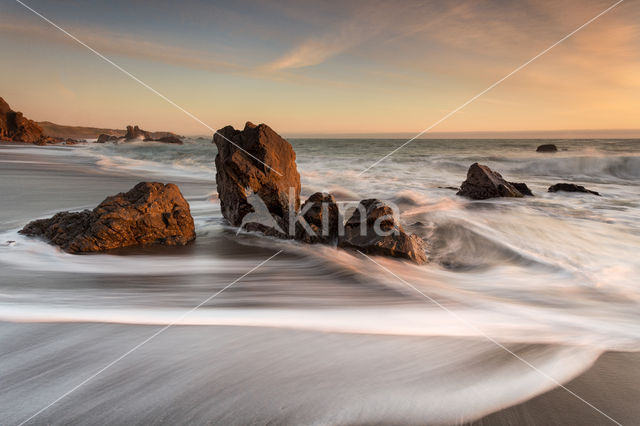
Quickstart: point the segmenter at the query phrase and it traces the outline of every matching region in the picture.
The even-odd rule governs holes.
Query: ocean
[[[184,145],[139,143],[54,147],[0,146],[0,170],[3,201],[0,222],[0,337],[19,346],[0,352],[8,379],[0,388],[0,414],[16,424],[161,327],[171,322],[281,249],[280,254],[188,316],[163,337],[156,353],[152,342],[113,379],[86,386],[121,386],[121,391],[99,387],[100,405],[93,413],[62,404],[45,411],[40,420],[62,423],[89,419],[114,422],[107,405],[125,404],[119,420],[200,419],[230,423],[416,423],[449,424],[473,420],[548,391],[588,370],[607,351],[640,352],[640,143],[636,140],[417,140],[362,174],[365,169],[405,141],[387,139],[291,139],[301,177],[303,199],[317,191],[332,192],[341,202],[377,197],[399,205],[403,228],[424,238],[430,248],[430,263],[420,266],[394,259],[375,257],[386,271],[357,253],[237,232],[222,219],[215,184],[215,146],[208,140],[188,139]],[[190,203],[198,237],[192,246],[174,248],[138,248],[91,255],[68,255],[45,242],[16,233],[29,221],[63,210],[91,209],[105,197],[127,189],[142,180],[177,183]],[[473,162],[484,163],[510,181],[527,183],[535,197],[473,201],[455,195]],[[546,192],[550,184],[575,182],[603,195]],[[155,376],[146,389],[136,372],[148,364]],[[553,155],[534,152],[541,143],[555,143],[560,150]],[[159,406],[180,397],[188,401],[169,411]],[[42,370],[58,359],[59,374]],[[16,394],[27,399],[19,408],[11,402]],[[146,399],[131,400],[140,391]],[[531,364],[515,358],[505,347]]]

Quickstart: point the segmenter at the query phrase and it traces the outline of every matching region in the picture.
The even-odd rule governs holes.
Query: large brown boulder
[[[367,199],[361,201],[356,209],[344,226],[343,235],[339,235],[338,246],[342,248],[356,249],[366,253],[389,256],[408,259],[418,264],[423,264],[427,262],[427,250],[425,242],[418,236],[414,234],[407,234],[398,222],[391,207],[378,199]]]
[[[331,194],[318,192],[310,196],[301,207],[299,219],[296,223],[295,234],[295,238],[300,241],[311,244],[320,243],[327,244],[331,244],[335,243],[338,236],[339,220],[341,219],[338,206],[335,199]]]
[[[61,212],[50,218],[33,221],[23,228],[20,233],[31,236],[41,236],[70,253],[87,252],[94,252],[123,247],[158,244],[163,245],[184,245],[195,239],[195,229],[188,202],[184,199],[178,187],[172,184],[141,182],[128,192],[108,197],[94,209],[80,212]]]
[[[268,126],[264,124],[257,125],[247,122],[243,130],[236,130],[231,126],[227,126],[217,131],[213,138],[218,150],[215,160],[216,170],[216,183],[223,216],[234,226],[242,226],[244,216],[255,211],[248,199],[252,194],[256,194],[274,219],[284,227],[288,227],[289,210],[294,215],[299,210],[300,178],[295,162],[296,156],[291,145]],[[287,235],[289,229],[282,229]]]
[[[475,163],[470,166],[468,171],[466,180],[462,183],[460,190],[456,195],[464,196],[478,200],[499,197],[523,197],[523,195],[533,195],[525,183],[512,183],[505,180],[500,173],[493,171],[487,166]],[[522,189],[522,193],[518,188]]]
[[[21,112],[13,111],[7,103],[0,96],[0,140],[4,140],[29,143],[39,143],[43,138],[43,132],[39,125],[23,116]]]

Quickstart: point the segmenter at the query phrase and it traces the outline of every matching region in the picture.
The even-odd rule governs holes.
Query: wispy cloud
[[[140,39],[128,34],[119,33],[93,28],[86,28],[75,25],[71,27],[67,27],[70,32],[100,52],[110,55],[119,55],[166,64],[214,72],[244,72],[248,71],[247,67],[217,57],[210,52],[178,46],[174,46]],[[41,23],[36,23],[23,19],[12,17],[12,19],[5,18],[0,20],[0,33],[20,36],[55,43],[75,46],[76,42],[57,30]]]

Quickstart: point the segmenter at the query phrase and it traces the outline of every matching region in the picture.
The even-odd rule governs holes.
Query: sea
[[[109,421],[107,404],[133,404],[114,421],[208,420],[227,423],[415,423],[448,424],[470,421],[553,389],[586,371],[606,351],[640,352],[640,140],[584,139],[550,140],[494,139],[416,140],[371,168],[374,163],[405,142],[398,139],[290,139],[302,181],[302,199],[318,191],[331,192],[340,202],[379,197],[399,206],[401,226],[427,241],[430,262],[424,265],[374,256],[375,262],[355,252],[238,232],[222,218],[215,183],[215,146],[210,139],[187,139],[184,145],[136,143],[46,147],[0,146],[2,205],[0,216],[0,320],[7,324],[31,324],[35,329],[0,327],[0,341],[20,342],[21,353],[7,349],[0,356],[7,377],[0,396],[16,395],[28,402],[16,407],[11,398],[0,404],[11,424],[42,407],[161,328],[172,325],[158,349],[150,340],[133,363],[109,384],[121,390],[99,388],[95,411],[53,407],[41,415],[54,423],[77,422],[87,416],[97,422]],[[17,231],[29,221],[61,211],[92,208],[107,196],[126,190],[141,180],[177,183],[190,204],[198,239],[187,247],[143,247],[89,255],[69,255],[41,240],[21,236]],[[471,163],[485,164],[510,181],[527,183],[535,196],[475,201],[455,195]],[[577,183],[602,194],[547,192],[549,186],[559,182]],[[177,393],[192,402],[159,417],[154,408],[170,406]],[[553,142],[560,150],[555,154],[536,153],[537,145]],[[145,370],[156,374],[151,386],[133,377]]]

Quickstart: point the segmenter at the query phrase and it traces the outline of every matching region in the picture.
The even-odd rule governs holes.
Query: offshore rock
[[[558,151],[557,146],[554,144],[544,144],[537,147],[536,152],[540,152],[553,153]]]
[[[492,170],[487,166],[475,163],[470,166],[468,171],[466,180],[462,183],[461,188],[456,195],[465,196],[472,199],[479,200],[497,197],[523,197],[523,193],[518,190],[514,184],[505,180],[499,173]],[[526,184],[517,183],[524,191]],[[532,195],[530,190],[526,190]]]
[[[112,141],[115,141],[119,139],[119,137],[115,135],[101,134],[97,137],[96,143],[104,143]]]
[[[583,186],[570,183],[558,183],[553,185],[548,188],[548,192],[556,192],[560,191],[569,192],[577,192],[593,194],[593,195],[600,196],[599,192],[593,191],[588,189]]]

